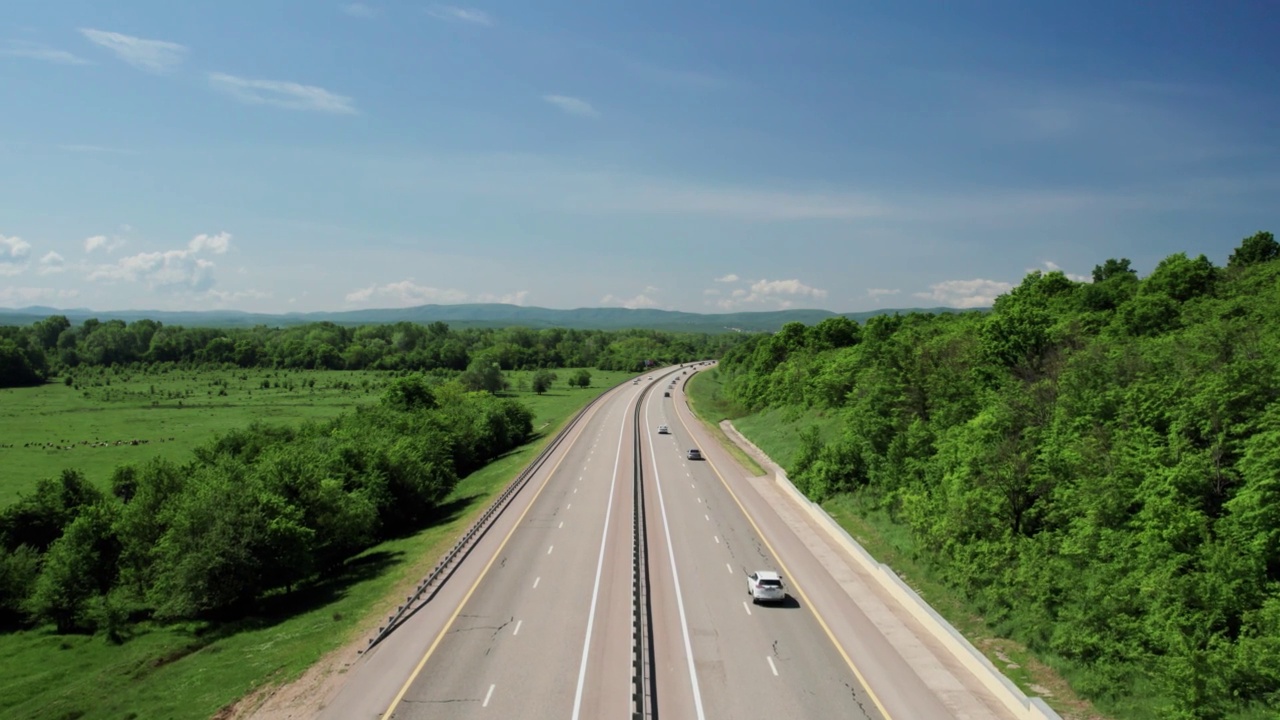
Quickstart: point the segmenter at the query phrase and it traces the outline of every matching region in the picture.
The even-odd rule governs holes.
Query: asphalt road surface
[[[653,614],[656,716],[667,720],[715,718],[845,718],[883,720],[1003,717],[997,705],[936,656],[908,623],[887,618],[883,600],[859,592],[856,582],[832,570],[832,552],[757,479],[749,479],[686,409],[682,385],[692,372],[669,367],[611,391],[576,427],[567,441],[487,532],[436,597],[351,668],[348,679],[320,716],[334,719],[564,718],[573,720],[629,717],[632,709],[631,683],[633,423],[639,408]],[[753,570],[779,570],[788,586],[788,600],[778,605],[753,605],[745,577]],[[707,461],[687,460],[688,449],[702,448]]]

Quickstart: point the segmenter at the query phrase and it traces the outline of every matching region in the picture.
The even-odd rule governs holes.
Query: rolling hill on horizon
[[[492,303],[445,305],[433,304],[404,308],[366,309],[349,311],[270,314],[228,310],[192,311],[158,311],[140,310],[96,311],[85,308],[62,309],[43,306],[32,306],[14,309],[0,308],[0,325],[26,325],[52,315],[63,315],[76,324],[89,319],[133,321],[151,319],[164,324],[200,327],[220,327],[285,326],[319,322],[331,322],[344,325],[383,324],[401,322],[426,323],[440,321],[461,327],[522,327],[614,330],[632,328],[695,332],[774,332],[790,321],[812,325],[826,318],[842,315],[860,323],[871,317],[890,314],[966,312],[955,308],[888,308],[862,312],[840,313],[818,309],[803,309],[726,313],[696,313],[655,309],[601,308],[558,309]]]

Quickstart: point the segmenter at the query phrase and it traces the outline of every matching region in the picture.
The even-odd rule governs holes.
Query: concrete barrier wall
[[[872,577],[998,699],[1018,718],[1026,720],[1061,720],[1060,716],[1039,698],[1030,698],[1001,672],[957,630],[933,609],[888,566],[877,561],[823,509],[803,495],[782,471],[778,470],[775,477],[776,483],[813,517],[832,539],[845,548],[863,568]]]
[[[815,520],[833,540],[846,549],[858,564],[958,660],[981,683],[1020,720],[1063,720],[1040,697],[1030,698],[1011,681],[946,620],[934,610],[888,566],[877,561],[819,505],[811,501],[798,490],[782,470],[778,469],[775,474],[775,483]],[[734,435],[763,456],[768,456],[734,428]]]

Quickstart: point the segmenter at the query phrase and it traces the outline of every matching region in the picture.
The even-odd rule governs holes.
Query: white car
[[[658,426],[657,430],[658,434],[670,434],[669,428],[667,424],[663,424]]]
[[[782,602],[786,600],[787,594],[780,576],[777,572],[761,570],[748,575],[748,594],[752,596],[753,603],[766,602]]]

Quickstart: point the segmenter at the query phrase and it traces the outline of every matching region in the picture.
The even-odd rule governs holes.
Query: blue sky
[[[879,307],[982,306],[1034,268],[1084,276],[1108,257],[1129,257],[1143,275],[1173,252],[1204,253],[1221,265],[1243,236],[1280,225],[1280,100],[1273,2],[890,2],[512,1],[454,4],[424,2],[6,0],[0,51],[0,306],[47,305],[98,309],[234,309],[281,312],[500,301],[547,307],[629,306],[712,312],[812,307],[851,312]]]

